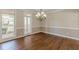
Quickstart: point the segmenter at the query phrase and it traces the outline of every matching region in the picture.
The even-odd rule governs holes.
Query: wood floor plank
[[[15,39],[17,40],[14,40],[3,43],[0,44],[0,50],[78,50],[79,48],[79,41],[78,40],[68,39],[70,38],[61,37],[57,36],[44,33],[36,33],[38,34],[34,34],[26,37]]]

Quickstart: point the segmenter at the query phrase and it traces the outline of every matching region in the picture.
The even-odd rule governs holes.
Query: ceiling
[[[79,9],[43,9],[41,10],[47,13],[54,13],[62,11],[71,12],[79,12]],[[22,9],[22,11],[27,12],[34,12],[32,13],[37,12],[41,9]]]
[[[51,13],[61,11],[64,9],[43,9],[41,10],[48,13],[53,12]],[[33,12],[37,12],[41,9],[23,9],[23,11],[28,12],[28,11]]]
[[[43,9],[41,10],[47,13],[54,13],[62,11],[73,12],[79,12],[79,9]],[[41,9],[18,9],[19,10],[25,12],[30,12],[35,13],[39,11]],[[5,11],[9,12],[13,13],[11,12],[17,9],[14,9],[0,9],[0,12],[7,12]]]

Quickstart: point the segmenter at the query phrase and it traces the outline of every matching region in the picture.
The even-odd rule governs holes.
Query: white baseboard
[[[39,32],[34,32],[28,35],[37,34],[35,33],[40,33],[42,31],[37,31]]]
[[[30,34],[26,35],[22,35],[11,38],[1,39],[0,42],[1,43],[8,41],[13,40],[17,38],[19,38],[30,35],[35,34],[41,32],[41,31],[37,32],[34,32]]]
[[[76,40],[79,40],[79,38],[72,37],[59,34],[47,32],[41,31],[37,31],[39,32],[34,32],[30,34],[28,35],[30,35],[42,32],[45,33],[47,33],[53,35],[64,37],[69,38]],[[8,41],[13,39],[20,38],[25,36],[29,36],[27,35],[20,35],[22,36],[18,36],[16,37],[11,39],[5,40],[0,41],[0,43]]]
[[[76,40],[79,40],[79,38],[72,37],[59,34],[47,32],[43,32],[46,33],[53,35],[64,37],[69,38]]]
[[[13,40],[17,38],[24,37],[22,36],[16,36],[18,37],[13,37],[1,39],[0,42],[1,43],[8,41]]]
[[[16,36],[16,38],[14,38],[14,39],[23,37],[34,34],[39,33],[41,31],[37,32],[34,32],[27,35],[28,34],[24,35]]]

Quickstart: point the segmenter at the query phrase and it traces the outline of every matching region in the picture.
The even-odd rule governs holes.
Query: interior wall
[[[41,31],[41,24],[39,20],[37,19],[36,18],[34,12],[32,15],[32,20],[33,18],[32,23],[32,33],[37,33]]]
[[[20,10],[16,10],[15,13],[15,27],[16,37],[19,37],[24,35],[24,15],[22,11]]]
[[[68,37],[76,39],[79,39],[79,13],[78,12],[68,11],[60,11],[62,12],[52,13],[48,13],[47,15],[47,19],[43,21],[42,31],[48,33],[56,35]]]

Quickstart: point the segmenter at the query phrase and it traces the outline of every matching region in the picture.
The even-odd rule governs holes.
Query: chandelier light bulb
[[[37,15],[40,16],[41,15],[38,11]]]
[[[42,15],[44,15],[44,12],[41,12]]]
[[[46,14],[42,15],[45,17],[46,17]]]
[[[41,20],[46,19],[46,15],[45,12],[41,11],[39,11],[38,13],[37,11],[36,17]]]

